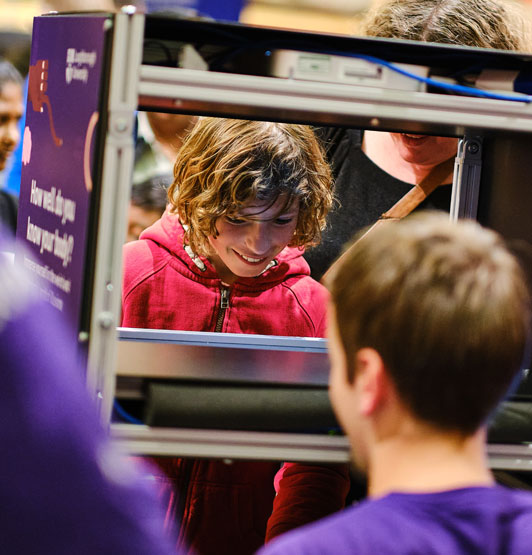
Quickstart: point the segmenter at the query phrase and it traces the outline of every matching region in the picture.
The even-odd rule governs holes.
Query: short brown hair
[[[365,23],[365,34],[369,36],[410,40],[517,51],[526,51],[530,49],[529,29],[525,24],[525,16],[520,13],[517,5],[513,2],[493,0],[390,0],[376,6],[374,11],[370,12]]]
[[[350,363],[359,349],[369,347],[379,352],[401,398],[417,418],[440,428],[471,434],[482,424],[508,389],[522,364],[529,333],[530,299],[523,272],[498,235],[472,221],[450,222],[449,217],[441,213],[426,212],[378,227],[359,240],[332,278],[331,290],[341,342]],[[354,380],[354,368],[349,364],[348,381]]]
[[[222,216],[237,214],[240,207],[249,200],[264,200],[274,203],[280,195],[286,195],[286,206],[290,205],[294,197],[300,200],[298,222],[290,246],[305,246],[318,243],[332,202],[332,179],[330,169],[321,147],[309,126],[292,124],[202,117],[185,140],[177,158],[174,169],[174,181],[168,191],[169,202],[186,228],[186,238],[193,251],[199,254],[208,255],[208,236],[217,236],[216,220]]]

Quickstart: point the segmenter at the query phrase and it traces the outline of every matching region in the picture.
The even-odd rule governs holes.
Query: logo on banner
[[[97,60],[97,53],[94,51],[88,52],[84,50],[77,50],[74,48],[67,48],[66,58],[65,79],[67,84],[71,84],[74,81],[80,81],[86,84],[88,82],[89,74],[89,70],[94,67]]]

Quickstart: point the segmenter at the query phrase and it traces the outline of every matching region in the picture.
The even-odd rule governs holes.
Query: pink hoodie
[[[310,271],[301,249],[287,247],[275,258],[275,265],[256,277],[239,279],[229,287],[223,285],[214,268],[205,257],[196,257],[183,246],[184,231],[176,215],[166,212],[159,221],[143,232],[139,241],[126,244],[124,248],[124,274],[122,304],[122,326],[129,327],[197,331],[214,331],[289,336],[325,337],[327,290],[310,277]]]
[[[183,247],[184,230],[176,216],[166,212],[159,221],[142,233],[141,240],[124,245],[124,268],[122,325],[127,327],[265,334],[288,336],[323,337],[325,333],[327,292],[323,286],[311,278],[309,268],[300,249],[286,248],[279,254],[274,265],[257,277],[239,279],[229,287],[223,285],[214,268],[207,259],[194,257],[193,253]],[[280,464],[273,462],[234,461],[229,465],[222,461],[157,457],[155,461],[162,471],[157,478],[167,502],[167,515],[181,528],[177,548],[186,553],[248,555],[263,545],[274,496],[273,480]],[[300,509],[290,507],[290,515],[276,515],[274,528],[280,530],[284,521],[291,527],[309,522],[309,512],[315,519],[331,512],[329,499],[345,499],[346,477],[316,465],[311,474],[320,486],[316,491],[328,493],[325,497],[321,494],[317,505]],[[298,500],[299,478],[289,490],[289,497]],[[308,484],[301,484],[305,492],[309,490]]]

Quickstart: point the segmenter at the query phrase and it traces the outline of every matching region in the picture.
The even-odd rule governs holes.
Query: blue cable
[[[410,72],[384,60],[368,55],[358,55],[349,55],[349,57],[359,58],[378,65],[386,67],[398,73],[431,86],[442,89],[474,96],[491,99],[528,103],[532,102],[532,96],[524,94],[508,95],[486,91],[472,87],[462,85],[443,83],[428,77],[423,77]]]
[[[121,405],[115,400],[113,405],[114,409],[119,416],[128,423],[140,425],[144,425],[144,422],[134,417],[125,411]]]
[[[285,48],[293,50],[300,47],[302,51],[311,52],[326,55],[332,55],[362,59],[372,63],[386,67],[393,71],[415,80],[422,82],[433,87],[445,90],[483,98],[516,102],[532,103],[532,95],[528,95],[523,93],[518,93],[514,95],[509,95],[486,91],[473,87],[463,85],[444,83],[428,77],[423,77],[396,66],[394,64],[373,56],[364,54],[357,54],[334,51],[319,51],[309,48],[309,44],[296,41],[265,41],[254,43],[245,42],[240,46],[233,50],[228,54],[221,57],[221,60],[209,62],[210,67],[215,70],[234,57],[242,51],[251,50],[255,50],[258,48],[265,48],[270,51],[276,48]],[[217,34],[241,41],[240,37],[225,31]]]

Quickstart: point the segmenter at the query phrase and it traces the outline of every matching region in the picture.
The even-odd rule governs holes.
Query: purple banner
[[[29,270],[40,277],[44,293],[50,304],[66,314],[77,333],[79,325],[82,302],[88,227],[99,112],[99,106],[103,80],[104,50],[108,17],[103,15],[78,17],[60,16],[36,17],[34,21],[23,148],[23,159],[17,231],[17,237],[26,247],[22,262]]]

